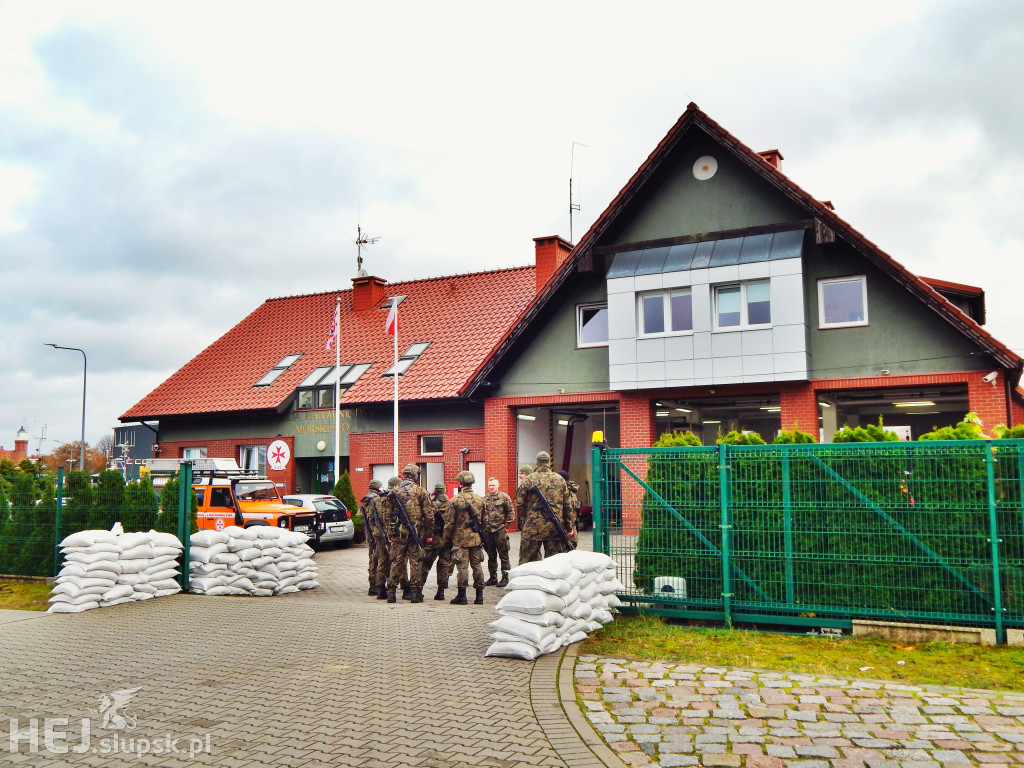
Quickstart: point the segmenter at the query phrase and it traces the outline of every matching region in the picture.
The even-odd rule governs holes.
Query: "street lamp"
[[[81,352],[83,359],[83,383],[82,406],[82,425],[80,451],[80,470],[85,472],[85,430],[86,408],[87,357],[84,349],[61,346],[51,343],[44,343],[44,345],[50,346],[56,349],[61,349]]]

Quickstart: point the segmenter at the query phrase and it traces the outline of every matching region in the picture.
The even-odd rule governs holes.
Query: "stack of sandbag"
[[[495,607],[502,616],[488,625],[494,630],[489,637],[494,641],[484,655],[513,657],[531,660],[569,644],[586,638],[588,634],[613,620],[613,610],[622,604],[615,593],[625,589],[616,574],[614,561],[605,554],[575,550],[531,563],[520,565],[509,572],[508,592]]]
[[[247,528],[228,526],[221,531],[204,530],[192,535],[190,541],[190,589],[194,592],[213,596],[224,595],[246,595],[262,597],[292,593],[317,587],[317,566],[312,559],[313,551],[308,545],[306,535],[271,526],[254,526]]]
[[[76,613],[94,608],[111,606],[173,594],[179,591],[177,561],[182,549],[181,542],[171,534],[152,531],[145,533],[118,533],[100,530],[88,530],[69,535],[61,543],[63,565],[56,578],[49,613]]]

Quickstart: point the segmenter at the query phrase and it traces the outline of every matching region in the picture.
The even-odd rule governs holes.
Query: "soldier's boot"
[[[485,586],[497,586],[497,576],[496,572],[492,572],[489,576],[488,580],[484,582]]]
[[[378,597],[378,588],[375,586],[370,586],[368,590],[368,596]]]
[[[473,605],[484,605],[484,588],[477,586],[475,589],[476,596]]]
[[[508,575],[508,571],[502,571],[502,577],[500,581],[498,581],[496,586],[500,587],[504,587],[508,585],[509,581]]]
[[[439,586],[434,597],[434,600],[439,601],[444,601],[444,588]]]
[[[386,586],[382,584],[377,587],[376,595],[378,600],[383,600],[387,599],[388,593]]]
[[[422,603],[424,599],[423,596],[422,589],[419,587],[411,587],[412,594],[411,601],[413,603]]]
[[[468,603],[466,592],[467,588],[460,587],[458,588],[456,597],[450,600],[450,604],[459,605],[467,605]]]
[[[386,599],[388,603],[397,603],[396,588],[394,587],[389,587],[386,594]]]
[[[412,600],[412,587],[402,587],[402,600]]]

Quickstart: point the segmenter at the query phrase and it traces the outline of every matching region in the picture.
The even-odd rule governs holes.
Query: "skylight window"
[[[258,381],[256,382],[255,387],[266,386],[270,385],[275,381],[299,359],[301,358],[302,354],[292,354],[286,356]]]
[[[315,369],[299,384],[296,408],[302,410],[335,407],[335,385],[337,381],[342,394],[350,388],[372,365],[367,363],[359,364],[343,364],[338,367],[332,366],[322,366]]]
[[[425,352],[432,342],[415,342],[400,357],[396,364],[387,370],[382,376],[403,375],[420,356]]]

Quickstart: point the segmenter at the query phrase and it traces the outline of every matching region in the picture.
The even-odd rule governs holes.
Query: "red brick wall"
[[[557,236],[534,238],[536,267],[535,271],[536,289],[538,293],[550,277],[564,261],[571,251],[572,246],[568,242]]]
[[[810,434],[817,440],[819,423],[818,418],[818,408],[814,382],[800,383],[788,385],[780,384],[781,429],[786,430],[798,429],[803,432]]]

